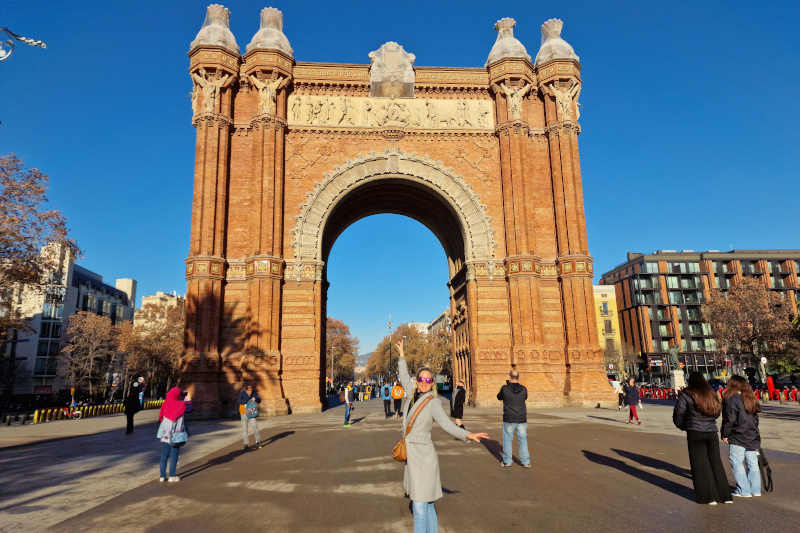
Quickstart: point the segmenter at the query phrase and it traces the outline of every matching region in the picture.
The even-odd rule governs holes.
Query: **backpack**
[[[339,397],[339,401],[343,403],[345,403],[346,399],[346,394],[345,390],[342,390],[340,393]]]

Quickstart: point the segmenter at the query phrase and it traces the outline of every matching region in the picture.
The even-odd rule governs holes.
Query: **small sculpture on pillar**
[[[261,113],[276,114],[276,99],[277,91],[281,86],[284,78],[278,77],[268,81],[260,81],[255,75],[251,75],[250,79],[253,84],[259,91],[259,105]]]
[[[575,102],[575,121],[577,121],[580,115],[578,107],[580,106],[577,101],[580,94],[581,86],[576,80],[573,80],[573,84],[569,89],[558,87],[552,83],[549,86],[555,96],[557,105],[558,105],[561,112],[561,117],[562,121],[567,121],[572,120],[572,103]]]
[[[220,77],[215,77],[207,73],[202,67],[198,73],[191,74],[193,78],[199,86],[203,89],[204,107],[204,112],[209,113],[213,113],[216,106],[216,101],[222,87],[230,75],[225,74]]]
[[[531,84],[526,84],[514,89],[508,87],[503,83],[499,84],[508,99],[508,110],[514,120],[520,120],[522,117],[522,100],[531,88]]]
[[[680,367],[680,363],[677,355],[682,349],[681,343],[675,343],[669,350],[669,358],[670,378],[671,388],[678,390],[685,387],[685,376],[683,371]]]

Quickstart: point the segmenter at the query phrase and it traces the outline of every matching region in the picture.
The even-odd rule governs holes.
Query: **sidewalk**
[[[3,427],[0,433],[0,532],[71,531],[265,531],[409,531],[413,527],[408,502],[402,491],[402,465],[391,459],[391,450],[399,437],[400,420],[384,419],[382,401],[357,402],[351,428],[342,428],[343,407],[337,407],[322,413],[259,420],[264,449],[242,452],[239,420],[192,421],[192,438],[181,453],[178,484],[157,483],[158,444],[154,411],[137,414],[135,435],[124,436],[124,415],[51,423],[46,431],[35,426]],[[440,531],[542,530],[619,531],[620,524],[639,531],[702,529],[708,531],[751,531],[754,526],[784,528],[797,521],[796,497],[800,484],[797,438],[800,433],[800,408],[767,406],[762,417],[763,444],[773,468],[777,492],[715,508],[694,503],[684,434],[671,427],[671,401],[645,401],[641,426],[627,426],[627,413],[605,409],[534,410],[530,413],[528,434],[534,469],[499,468],[501,414],[499,409],[466,409],[465,424],[469,430],[488,432],[492,438],[481,445],[457,442],[437,428],[432,432],[439,456],[445,497],[437,502]],[[727,445],[720,446],[727,469]]]

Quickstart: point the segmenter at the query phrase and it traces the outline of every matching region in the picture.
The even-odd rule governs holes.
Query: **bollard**
[[[5,424],[6,426],[10,426],[12,421],[12,415],[7,415],[6,417]]]
[[[22,414],[20,417],[20,425],[25,425],[23,424],[27,421],[28,415],[26,414]]]
[[[779,402],[782,406],[785,402],[784,401],[784,396],[783,391],[777,391],[778,395]]]

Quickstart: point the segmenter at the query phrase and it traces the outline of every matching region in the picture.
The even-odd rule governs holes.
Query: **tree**
[[[46,210],[43,205],[47,203],[46,193],[49,177],[37,169],[26,167],[21,159],[12,154],[0,157],[0,341],[6,339],[10,329],[26,329],[27,320],[23,319],[14,303],[21,290],[32,291],[43,291],[51,282],[51,274],[58,271],[60,264],[60,254],[41,253],[45,246],[52,243],[61,243],[67,252],[77,256],[79,250],[75,242],[69,238],[65,218],[56,210]]]
[[[59,373],[74,387],[88,387],[90,397],[94,397],[96,391],[105,391],[107,382],[106,375],[113,367],[117,360],[116,341],[116,330],[112,324],[110,318],[89,312],[81,311],[69,317],[69,325],[65,333],[67,343],[61,351],[59,358]]]
[[[349,327],[343,321],[328,317],[326,323],[326,358],[328,362],[327,374],[331,372],[330,362],[333,362],[333,374],[328,376],[333,380],[340,379],[349,379],[353,374],[355,366],[355,362],[359,347],[359,342],[357,338],[351,335]]]
[[[452,332],[438,332],[431,334],[426,334],[410,324],[400,324],[396,330],[391,336],[392,342],[395,343],[403,337],[405,342],[404,351],[410,373],[423,366],[428,366],[437,374],[451,374],[452,348]],[[379,344],[367,363],[367,375],[397,375],[397,353],[394,343],[391,348],[391,372],[389,372],[389,352],[390,336],[386,336]]]
[[[184,317],[184,306],[173,306],[148,304],[135,312],[135,321],[122,323],[118,328],[118,347],[123,356],[121,368],[122,381],[125,385],[125,395],[131,378],[135,376],[143,376],[150,387],[150,394],[154,395],[156,386],[161,383],[165,383],[168,390],[172,382],[177,380],[179,369],[179,359],[183,349]]]
[[[757,358],[767,354],[778,358],[769,364],[777,363],[784,354],[791,337],[791,311],[778,294],[768,290],[758,278],[744,278],[738,284],[726,292],[719,290],[713,290],[710,297],[701,308],[703,320],[712,326],[712,335],[716,341],[718,353],[722,354],[738,352],[751,354]]]

